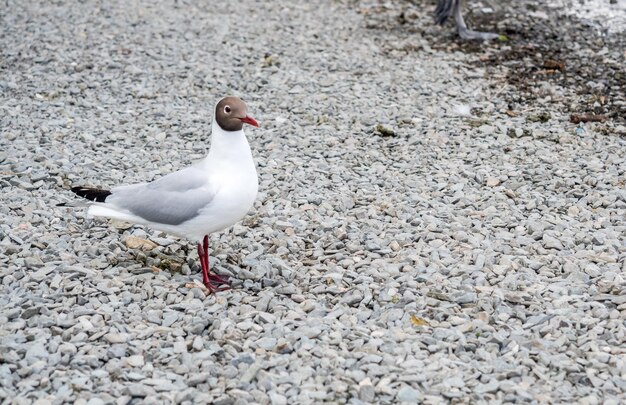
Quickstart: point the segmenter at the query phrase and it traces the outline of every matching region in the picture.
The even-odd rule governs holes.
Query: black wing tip
[[[76,187],[71,187],[71,191],[77,195],[91,201],[98,202],[105,202],[106,198],[111,195],[111,191],[103,189],[94,188],[81,186],[74,186]]]

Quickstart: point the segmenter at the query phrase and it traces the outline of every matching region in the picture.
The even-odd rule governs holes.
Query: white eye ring
[[[231,112],[231,107],[227,105],[227,106],[224,107],[224,111],[227,115],[228,114]]]

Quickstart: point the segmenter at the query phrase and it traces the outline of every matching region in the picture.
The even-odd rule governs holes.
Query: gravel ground
[[[432,26],[433,3],[410,1],[215,2],[210,6],[193,1],[32,2],[6,1],[0,11],[0,278],[0,399],[17,404],[185,403],[244,404],[502,402],[616,404],[626,399],[626,282],[626,142],[623,116],[624,47],[620,36],[566,16],[566,5],[544,9],[532,0],[498,2],[497,14],[485,14],[476,5],[467,19],[478,28],[504,30],[510,41],[488,44],[461,44],[450,28]],[[84,209],[68,210],[55,205],[70,200],[70,184],[107,186],[148,180],[185,166],[205,155],[214,101],[227,92],[242,96],[262,128],[247,130],[260,175],[260,196],[251,214],[238,225],[211,238],[213,267],[240,280],[232,290],[212,297],[188,282],[201,279],[194,245],[139,226],[85,218]],[[569,58],[565,71],[537,65],[557,49]],[[575,111],[607,114],[606,122],[573,124],[569,118]],[[577,40],[559,49],[557,36],[521,34],[526,23],[537,33],[566,32]]]

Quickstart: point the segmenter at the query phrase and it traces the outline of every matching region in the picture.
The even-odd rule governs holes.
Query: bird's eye
[[[227,105],[227,106],[224,107],[224,111],[227,115],[228,114],[231,112],[231,107]]]

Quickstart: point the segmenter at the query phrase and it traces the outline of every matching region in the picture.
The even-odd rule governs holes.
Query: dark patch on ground
[[[494,24],[486,19],[506,20],[503,33],[509,37],[509,41],[486,44],[455,40],[461,49],[466,52],[484,53],[476,63],[487,68],[502,66],[508,67],[507,81],[518,90],[519,94],[505,93],[513,110],[544,96],[543,83],[560,86],[565,90],[565,94],[573,103],[562,100],[565,114],[584,113],[607,114],[612,121],[624,121],[626,117],[625,97],[626,93],[625,35],[603,35],[597,28],[587,25],[575,18],[564,15],[557,10],[548,8],[544,10],[526,1],[519,1],[514,4],[503,5],[499,13],[494,15],[479,15],[470,22],[484,28]],[[549,19],[532,17],[531,12],[545,12]],[[516,18],[507,18],[505,14],[513,14]]]
[[[539,100],[550,103],[552,107],[565,114],[604,114],[614,123],[626,122],[626,34],[608,34],[593,26],[574,17],[565,15],[564,10],[545,6],[536,0],[520,0],[493,3],[497,8],[495,13],[485,14],[478,11],[473,14],[471,6],[465,8],[464,15],[469,27],[477,30],[498,32],[507,36],[507,41],[478,42],[464,41],[456,36],[453,20],[446,23],[447,30],[436,30],[426,26],[425,16],[430,17],[430,24],[433,24],[434,3],[421,1],[403,2],[397,0],[394,19],[393,12],[386,12],[386,24],[378,24],[373,27],[394,30],[406,30],[407,35],[421,34],[433,49],[477,54],[475,65],[486,68],[489,75],[496,78],[494,86],[503,88],[501,95],[508,104],[507,108],[513,114],[540,106]],[[498,83],[499,78],[506,70],[505,81]],[[417,51],[405,46],[406,52]]]

